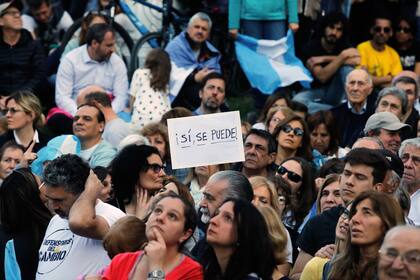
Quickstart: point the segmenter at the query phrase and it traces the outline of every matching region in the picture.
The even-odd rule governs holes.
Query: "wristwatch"
[[[157,269],[158,270],[154,270],[148,273],[147,280],[164,280],[165,278],[165,274],[163,270]]]

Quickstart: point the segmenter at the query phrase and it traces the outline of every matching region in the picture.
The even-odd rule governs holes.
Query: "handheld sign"
[[[244,150],[242,138],[240,115],[238,110],[233,112],[220,113],[172,119],[168,119],[168,128],[170,148],[172,167],[173,169],[186,168],[198,166],[211,165],[244,161]]]

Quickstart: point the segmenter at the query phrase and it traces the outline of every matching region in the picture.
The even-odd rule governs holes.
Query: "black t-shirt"
[[[302,54],[301,56],[302,62],[306,65],[307,60],[312,57],[321,56],[335,56],[341,53],[341,51],[351,46],[344,44],[338,44],[332,51],[328,52],[324,49],[321,43],[321,38],[315,38],[317,39],[312,39],[302,50]],[[323,84],[315,78],[311,85],[311,88],[315,88],[323,86],[329,83],[329,80],[327,83]],[[323,67],[329,64],[327,63],[323,64],[320,65]]]
[[[406,50],[398,50],[397,48],[397,51],[400,56],[401,62],[403,69],[403,70],[407,70],[414,71],[415,66],[415,62],[416,63],[420,62],[420,46],[415,44],[412,44],[414,45],[410,48]]]
[[[340,215],[341,215],[343,207],[341,206],[337,206],[322,213],[310,219],[304,227],[297,241],[298,247],[305,252],[313,256],[321,248],[326,245],[335,243],[335,229]]]

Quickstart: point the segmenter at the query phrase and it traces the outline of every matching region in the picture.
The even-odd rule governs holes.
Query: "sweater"
[[[277,1],[269,0],[229,0],[229,29],[238,29],[240,26],[240,19],[253,20],[283,20],[288,19],[289,23],[298,23],[298,0],[275,0]]]
[[[3,31],[0,27],[0,95],[6,96],[17,90],[24,90],[24,89],[36,92],[39,90],[41,83],[46,81],[46,72],[45,59],[42,48],[39,42],[33,40],[29,32],[23,29],[21,31],[21,36],[18,42],[13,47],[3,41]]]

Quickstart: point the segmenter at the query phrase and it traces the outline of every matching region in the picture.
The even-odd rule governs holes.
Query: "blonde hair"
[[[44,126],[44,117],[42,113],[42,109],[40,101],[36,95],[29,91],[25,90],[19,90],[21,91],[16,91],[6,98],[5,104],[7,105],[10,100],[14,100],[18,105],[22,107],[23,111],[27,114],[34,113],[33,128],[40,128]]]
[[[265,177],[261,176],[254,176],[249,179],[250,182],[253,190],[258,189],[256,188],[264,187],[269,191],[270,195],[270,205],[278,214],[279,216],[280,210],[280,206],[278,200],[278,194],[275,186],[274,183]]]
[[[287,250],[287,241],[288,236],[286,230],[277,213],[272,207],[259,205],[257,208],[263,216],[266,223],[270,238],[271,241],[274,247],[274,252],[275,258],[277,265],[282,264],[286,262]]]

